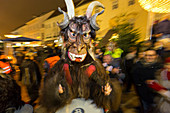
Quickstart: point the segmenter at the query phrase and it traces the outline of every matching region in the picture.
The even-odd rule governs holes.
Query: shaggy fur
[[[108,75],[106,75],[105,70],[99,62],[92,60],[91,56],[89,55],[88,55],[83,63],[72,62],[71,63],[67,57],[64,61],[64,59],[61,59],[53,68],[47,78],[47,80],[44,88],[42,91],[41,105],[46,108],[47,108],[48,113],[52,113],[56,111],[57,109],[61,108],[67,104],[71,102],[71,100],[75,98],[79,98],[92,99],[97,106],[102,108],[106,108],[108,109],[112,108],[115,110],[117,110],[119,106],[120,102],[120,94],[121,96],[120,90],[122,89],[118,89],[116,92],[114,89],[120,85],[115,86],[110,80]],[[66,63],[69,64],[70,71],[73,82],[73,84],[69,85],[65,77],[63,69],[63,65]],[[102,87],[107,83],[111,83],[110,84],[112,88],[113,89],[110,95],[106,97],[102,91]],[[90,65],[94,65],[96,67],[96,71],[90,76],[90,78],[87,76],[85,71]],[[58,91],[58,87],[60,83],[64,88],[64,93],[59,95]]]
[[[114,111],[118,109],[119,105],[120,105],[121,91],[120,85],[116,82],[111,81],[109,77],[105,72],[105,70],[101,64],[97,60],[93,60],[93,58],[88,54],[83,62],[72,62],[68,57],[67,52],[70,47],[74,47],[73,45],[74,43],[78,44],[80,42],[71,42],[67,40],[71,37],[67,37],[68,33],[69,26],[61,30],[61,36],[64,37],[65,47],[63,47],[67,50],[63,53],[63,56],[51,70],[46,79],[46,82],[42,91],[41,103],[42,107],[46,109],[48,113],[53,113],[59,109],[70,103],[72,99],[76,98],[80,98],[91,99],[98,107],[103,108],[110,109],[110,111]],[[78,32],[83,33],[82,26],[84,24],[89,23],[89,20],[88,20],[85,15],[84,17],[75,17],[69,21],[76,23]],[[68,84],[70,83],[67,79],[65,75],[65,71],[63,68],[64,64],[65,64],[69,65],[69,69],[70,75],[72,79],[72,84]],[[102,91],[102,87],[103,87],[108,83],[109,83],[112,89],[110,95],[106,96]],[[90,77],[88,75],[86,71],[87,68],[92,65],[95,69],[95,70]],[[90,33],[91,38],[95,39],[95,30],[90,26]],[[58,90],[59,88],[59,84],[61,84],[64,90],[64,93],[60,94],[59,94]],[[81,44],[85,44],[86,50],[88,51],[91,47],[90,43],[86,43],[82,42]]]

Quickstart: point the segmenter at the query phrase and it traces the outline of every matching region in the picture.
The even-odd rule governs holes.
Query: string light
[[[138,1],[142,7],[143,8],[148,11],[156,13],[170,13],[170,0],[138,0]]]

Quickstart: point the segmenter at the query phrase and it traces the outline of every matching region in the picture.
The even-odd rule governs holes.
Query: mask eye
[[[85,33],[84,35],[83,33],[83,39],[85,43],[89,43],[90,39],[89,41],[90,38],[90,34],[89,33]]]
[[[76,37],[76,33],[72,32],[71,31],[71,36],[74,37]]]
[[[69,40],[72,42],[75,42],[76,40],[77,33],[76,35],[76,33],[72,31],[68,31]]]
[[[89,38],[89,34],[87,33],[85,33],[84,36],[85,39],[88,39]]]

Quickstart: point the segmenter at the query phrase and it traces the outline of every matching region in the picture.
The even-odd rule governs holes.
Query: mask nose
[[[80,35],[77,39],[77,51],[79,52],[85,47],[84,44],[83,39],[82,41],[82,36]]]

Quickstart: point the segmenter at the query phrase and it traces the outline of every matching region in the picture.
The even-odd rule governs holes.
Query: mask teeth
[[[75,59],[75,54],[73,54],[69,52],[70,59],[74,61]]]
[[[69,51],[69,55],[72,61],[75,61],[76,58],[81,58],[80,61],[83,61],[86,55],[87,54],[77,55],[73,53],[70,53]]]

